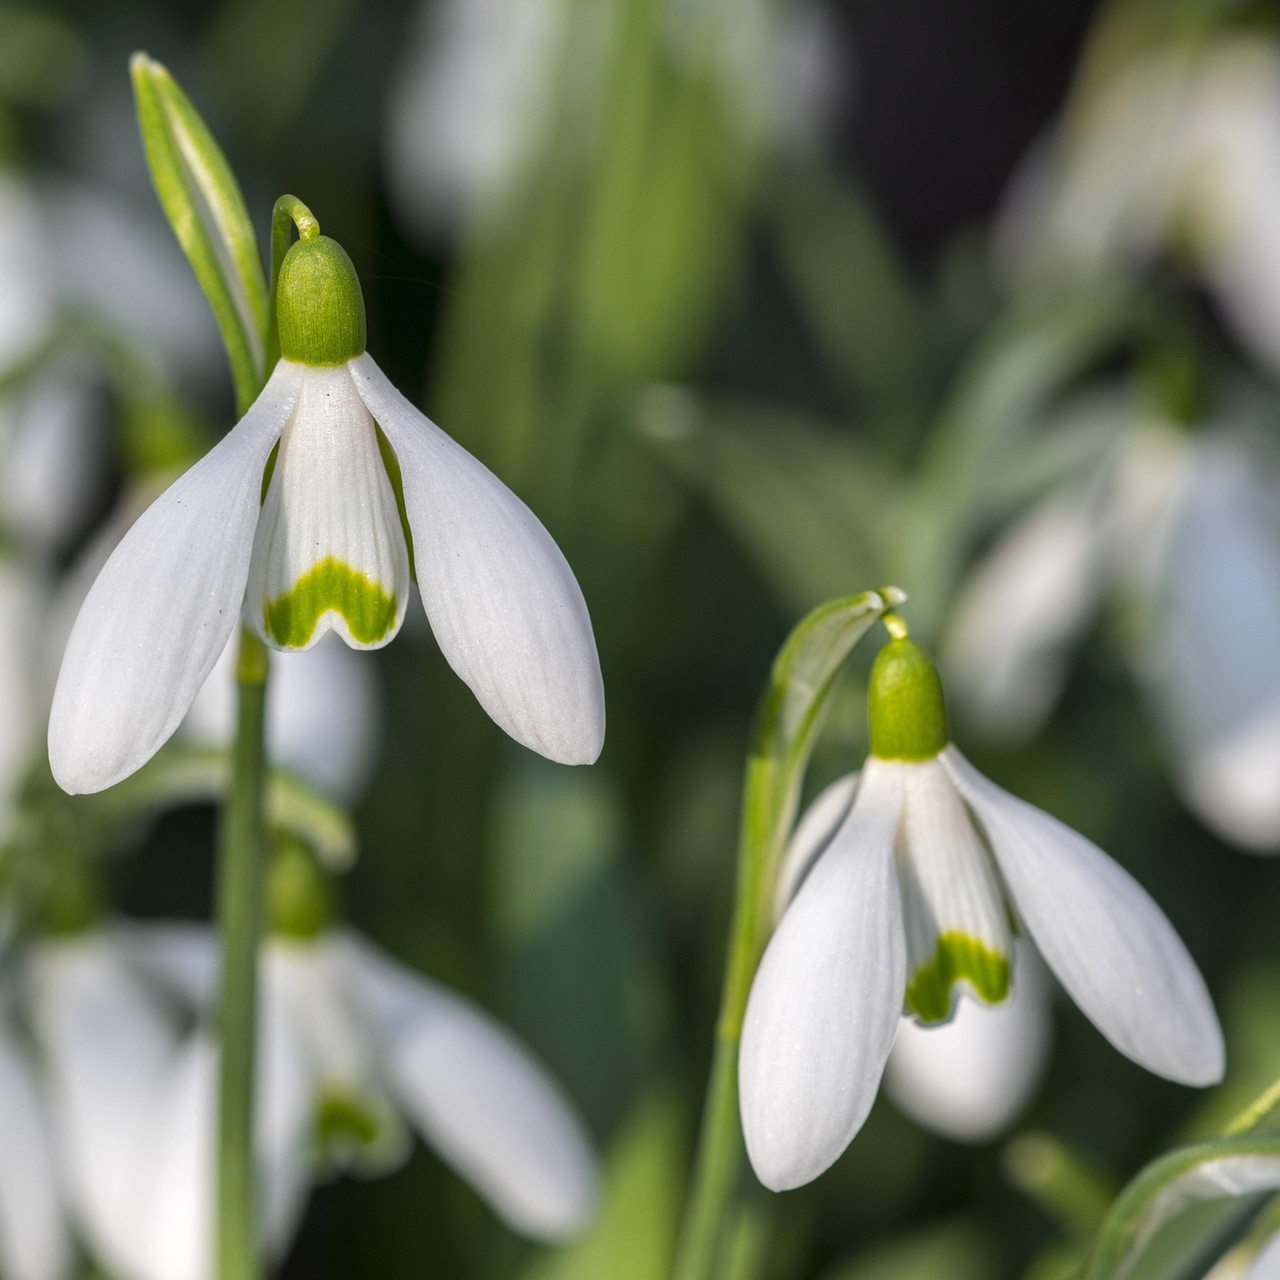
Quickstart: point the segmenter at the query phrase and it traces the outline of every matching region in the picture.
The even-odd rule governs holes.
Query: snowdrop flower
[[[58,1165],[77,1232],[101,1266],[126,1280],[197,1280],[208,1275],[212,1254],[209,1231],[213,1200],[216,1049],[210,1033],[177,1016],[193,982],[213,984],[212,936],[206,928],[100,923],[37,943],[31,956],[33,1021],[46,1065]],[[268,1254],[279,1257],[298,1222],[309,1182],[296,1157],[305,1140],[309,1118],[287,1106],[298,1090],[267,1057],[260,1049],[256,1144],[263,1177],[262,1229]]]
[[[1087,484],[1060,488],[1035,505],[1006,532],[977,566],[957,601],[943,651],[944,666],[957,686],[960,708],[980,730],[1005,743],[1024,740],[1037,730],[1058,700],[1070,668],[1071,652],[1106,603],[1118,604],[1141,625],[1131,630],[1130,656],[1171,750],[1175,778],[1186,804],[1221,837],[1243,848],[1260,852],[1280,850],[1280,505],[1274,497],[1279,471],[1273,449],[1232,424],[1217,424],[1197,434],[1148,420],[1132,428]],[[1232,626],[1224,626],[1203,606],[1206,597],[1223,592],[1234,602]]]
[[[1093,94],[1077,104],[1056,137],[1039,148],[1013,184],[999,228],[996,250],[1020,287],[1035,289],[1071,276],[1102,274],[1117,267],[1140,271],[1161,249],[1171,249],[1201,272],[1245,346],[1272,369],[1280,367],[1280,119],[1280,46],[1252,35],[1233,35],[1202,45],[1149,50],[1104,80],[1092,81]]]
[[[962,995],[996,1006],[1009,997],[1014,979],[1014,929],[1025,932],[1075,1002],[1120,1051],[1155,1073],[1186,1084],[1205,1085],[1221,1078],[1224,1052],[1220,1028],[1201,976],[1167,920],[1133,879],[1086,838],[984,779],[948,741],[941,686],[934,666],[891,617],[894,639],[877,655],[869,692],[870,753],[848,812],[810,864],[791,873],[796,889],[756,973],[744,1020],[739,1067],[741,1113],[748,1153],[760,1180],[775,1191],[801,1186],[828,1168],[858,1132],[872,1106],[903,1012],[926,1026],[951,1020]]]
[[[885,1071],[884,1086],[898,1107],[927,1129],[962,1142],[985,1142],[1005,1131],[1032,1100],[1047,1063],[1052,1034],[1049,984],[1041,961],[1026,939],[1015,938],[1010,997],[992,1006],[976,1000],[957,1000],[951,1021],[923,1025],[910,1016],[901,1017]],[[839,779],[820,792],[796,826],[782,862],[775,893],[774,921],[782,917],[804,876],[847,817],[857,793],[859,775],[855,773]]]
[[[139,768],[173,734],[224,648],[241,613],[269,646],[284,650],[306,650],[331,629],[353,648],[377,648],[392,640],[402,624],[410,587],[410,558],[389,466],[400,476],[416,571],[428,618],[443,652],[495,721],[520,742],[562,763],[588,763],[598,756],[604,733],[603,689],[591,624],[579,587],[557,546],[525,505],[395,390],[365,351],[364,302],[349,258],[333,240],[315,235],[295,242],[284,260],[278,283],[279,361],[261,394],[235,429],[145,512],[117,547],[84,602],[68,642],[53,700],[49,729],[50,762],[57,782],[70,793],[104,790]]]
[[[8,1280],[60,1280],[69,1274],[72,1255],[71,1238],[55,1161],[47,1102],[29,1056],[6,1009],[0,1013],[0,1129],[5,1135],[0,1159],[0,1273]]]
[[[305,849],[277,849],[267,890],[272,929],[262,957],[259,1068],[264,1085],[258,1113],[259,1146],[277,1153],[274,1192],[278,1220],[295,1218],[314,1175],[352,1171],[369,1177],[390,1171],[409,1155],[408,1125],[414,1128],[472,1185],[513,1229],[535,1238],[559,1239],[583,1227],[594,1206],[598,1174],[588,1138],[557,1087],[512,1036],[471,1003],[389,959],[353,932],[336,925],[329,886]],[[153,929],[147,952],[207,1016],[215,989],[214,935],[205,928]],[[213,1175],[212,1161],[191,1141],[174,1143],[168,1180],[195,1187],[191,1201]],[[211,1117],[214,1103],[212,1070],[190,1065],[209,1074],[201,1105]],[[205,1256],[198,1241],[189,1241],[183,1255]],[[186,1219],[207,1233],[191,1205]],[[212,1121],[188,1122],[199,1133]]]

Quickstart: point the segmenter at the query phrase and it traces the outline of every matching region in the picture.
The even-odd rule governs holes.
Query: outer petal
[[[754,981],[744,1023],[739,1064],[741,1114],[748,1153],[760,1181],[774,1190],[791,1189],[813,1180],[836,1160],[859,1130],[871,1108],[896,1031],[906,982],[906,956],[900,896],[894,862],[894,839],[902,804],[901,766],[868,760],[853,808],[788,909],[766,951]]]
[[[406,511],[413,539],[417,577],[432,628],[445,657],[495,721],[517,741],[560,763],[591,763],[603,745],[605,717],[603,684],[589,615],[578,584],[559,549],[532,512],[489,471],[404,399],[366,353],[349,364],[356,386],[396,454],[402,475]]]
[[[84,1236],[99,1261],[109,1270],[126,1276],[143,1272],[150,1222],[146,1178],[155,1135],[155,1106],[178,1038],[153,1007],[111,936],[89,935],[72,941],[43,944],[36,954],[33,971],[37,1031],[49,1065],[49,1087],[56,1140],[71,1205]]]
[[[958,602],[943,658],[963,705],[988,734],[1007,740],[1023,740],[1035,732],[1052,710],[1066,678],[1071,647],[1090,620],[1103,581],[1099,569],[1104,533],[1096,506],[1084,491],[1055,496],[1017,523],[980,566]]]
[[[1008,1000],[992,1007],[970,1000],[960,1001],[950,1022],[940,1026],[923,1026],[910,1018],[903,1018],[885,1071],[885,1089],[900,1108],[925,1127],[958,1141],[979,1143],[991,1140],[1010,1126],[1033,1097],[1047,1062],[1052,1033],[1051,994],[1044,966],[1028,942],[1020,940],[1015,947],[1014,979]]]
[[[383,1039],[387,1074],[405,1109],[442,1156],[470,1181],[512,1227],[530,1236],[552,1239],[573,1234],[585,1224],[595,1204],[597,1165],[582,1127],[555,1084],[510,1035],[471,1003],[396,965],[364,943],[347,938],[347,960],[351,976],[378,1025]]]
[[[774,922],[779,921],[811,870],[845,820],[856,795],[860,773],[854,772],[831,783],[815,797],[797,824],[788,843],[776,882],[774,900]]]
[[[1225,1066],[1222,1033],[1202,977],[1168,921],[1136,881],[1090,841],[1048,815],[992,784],[950,746],[940,757],[985,831],[1017,912],[1049,966],[1085,1014],[1120,1051],[1153,1072],[1188,1085],[1206,1085],[1220,1080]]]
[[[86,598],[70,636],[54,696],[49,728],[50,763],[58,784],[71,793],[102,791],[138,769],[173,733],[220,654],[240,614],[258,512],[264,465],[296,397],[299,373],[282,361],[260,396],[237,427],[202,460],[177,480],[137,521],[109,559]]]
[[[29,1065],[10,1039],[7,1027],[0,1026],[0,1133],[4,1134],[0,1163],[0,1272],[9,1280],[57,1280],[68,1272],[72,1247],[59,1197],[45,1107]]]

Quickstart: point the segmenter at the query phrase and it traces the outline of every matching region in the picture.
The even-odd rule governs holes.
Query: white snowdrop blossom
[[[1069,671],[1072,650],[1105,604],[1117,605],[1130,619],[1128,653],[1160,724],[1183,800],[1202,821],[1231,844],[1256,852],[1280,851],[1280,505],[1275,496],[1280,473],[1274,448],[1259,435],[1228,419],[1196,434],[1148,419],[1132,427],[1087,483],[1056,489],[1012,524],[977,565],[958,598],[943,650],[943,664],[956,687],[960,709],[976,728],[1005,743],[1023,741],[1038,729],[1057,701]],[[1230,626],[1204,604],[1215,594],[1234,602]]]
[[[929,658],[903,636],[883,648],[872,670],[869,707],[871,750],[846,810],[825,841],[814,840],[808,865],[790,865],[783,876],[795,890],[759,965],[746,1009],[739,1064],[741,1114],[749,1158],[763,1184],[778,1191],[804,1185],[829,1167],[858,1132],[872,1107],[903,1013],[925,1026],[949,1022],[962,995],[996,1006],[1009,997],[1014,979],[1014,930],[1029,938],[1068,993],[1116,1048],[1154,1073],[1194,1086],[1220,1080],[1225,1059],[1221,1031],[1203,980],[1166,918],[1134,880],[1085,837],[986,780],[948,741],[940,680]],[[828,794],[827,814],[841,806]]]
[[[269,1153],[274,1177],[263,1182],[268,1220],[287,1233],[297,1221],[314,1178],[346,1171],[372,1176],[391,1171],[409,1155],[409,1125],[472,1185],[513,1229],[537,1239],[563,1239],[584,1226],[596,1203],[597,1163],[582,1126],[556,1085],[512,1036],[471,1003],[391,960],[356,934],[323,921],[306,906],[293,937],[277,931],[268,938],[262,955],[258,1072],[262,1085],[256,1120],[259,1152]],[[208,1214],[214,1170],[211,1141],[215,1105],[213,1045],[207,1033],[200,1033],[186,1050],[186,1081],[175,1095],[173,1121],[189,1132],[183,1140],[167,1122],[159,1127],[171,1134],[168,1149],[157,1154],[157,1184],[168,1187],[185,1227],[172,1233],[167,1268],[151,1271],[145,1280],[199,1280],[210,1255]],[[212,1011],[215,985],[215,938],[204,926],[158,926],[148,930],[141,953],[160,978],[180,990],[206,1022]]]
[[[1255,357],[1274,369],[1280,366],[1280,70],[1280,48],[1272,38],[1237,33],[1192,47],[1180,41],[1121,63],[1106,76],[1093,78],[1063,125],[1033,155],[1010,189],[995,246],[1018,286],[1037,290],[1072,277],[1097,277],[1115,269],[1142,270],[1160,250],[1171,251],[1202,275],[1239,338]]]
[[[956,1000],[950,1021],[923,1025],[912,1016],[901,1017],[885,1072],[884,1085],[897,1106],[926,1128],[962,1142],[985,1142],[1005,1131],[1032,1100],[1047,1064],[1052,1036],[1051,994],[1043,964],[1025,938],[1014,938],[1010,995],[995,1006],[976,1000]],[[838,779],[819,793],[797,824],[785,853],[775,891],[775,920],[780,919],[804,876],[847,817],[857,792],[859,773]]]
[[[56,686],[49,726],[49,758],[56,781],[70,793],[104,790],[139,768],[173,734],[226,645],[240,615],[274,649],[303,651],[333,630],[353,649],[388,644],[401,627],[410,591],[410,548],[403,530],[393,476],[398,473],[419,587],[429,621],[445,657],[496,722],[519,742],[563,764],[592,762],[603,746],[603,687],[590,620],[578,584],[554,541],[523,503],[395,390],[366,352],[363,302],[351,262],[335,241],[319,236],[301,239],[288,251],[278,279],[280,359],[261,394],[234,430],[169,488],[131,527],[90,589],[71,633]]]

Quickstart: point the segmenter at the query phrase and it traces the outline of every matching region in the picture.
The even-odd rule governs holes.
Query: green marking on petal
[[[397,614],[396,596],[385,591],[367,576],[331,556],[318,563],[298,580],[291,589],[266,605],[264,612],[265,630],[283,648],[302,648],[310,641],[321,618],[330,610],[345,619],[350,635],[360,644],[372,645],[386,638],[395,626]]]
[[[1008,957],[966,934],[948,932],[939,936],[933,957],[915,972],[908,983],[905,1000],[907,1010],[925,1024],[945,1021],[951,1016],[952,990],[958,982],[967,981],[977,996],[986,1004],[999,1004],[1009,995],[1010,969]]]

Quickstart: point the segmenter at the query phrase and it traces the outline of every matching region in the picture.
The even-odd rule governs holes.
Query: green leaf
[[[130,60],[138,121],[155,190],[213,312],[228,353],[241,413],[251,404],[263,382],[268,312],[268,293],[258,245],[239,186],[219,146],[197,111],[166,69],[141,52]]]
[[[1169,1153],[1151,1163],[1126,1187],[1107,1214],[1082,1280],[1125,1280],[1157,1233],[1191,1206],[1199,1202],[1239,1197],[1280,1189],[1280,1137],[1238,1136],[1198,1143]]]

